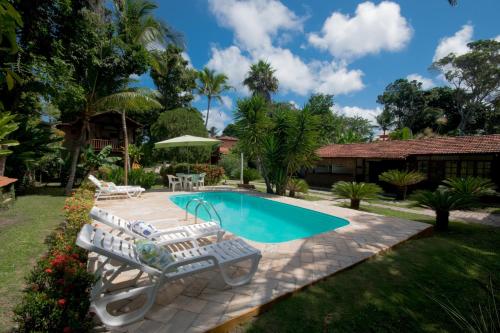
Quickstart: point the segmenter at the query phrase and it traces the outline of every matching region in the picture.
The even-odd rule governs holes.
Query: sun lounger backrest
[[[89,213],[91,218],[97,221],[105,224],[109,226],[114,229],[117,229],[131,235],[137,236],[130,230],[129,225],[129,221],[118,217],[112,214],[105,210],[101,209],[97,207],[93,207]]]
[[[101,183],[95,176],[91,175],[89,175],[88,178],[94,185],[101,189],[102,188],[102,184]]]
[[[132,266],[150,274],[159,274],[158,270],[142,263],[139,258],[134,244],[111,234],[99,228],[94,227],[88,224],[83,226],[78,235],[76,242],[77,245],[87,250]]]

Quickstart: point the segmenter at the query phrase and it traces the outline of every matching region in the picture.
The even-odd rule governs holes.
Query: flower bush
[[[17,332],[86,332],[92,328],[92,318],[88,311],[90,306],[89,295],[90,289],[96,278],[86,271],[87,252],[75,245],[76,236],[83,225],[90,222],[88,214],[93,204],[94,192],[85,184],[66,200],[64,208],[65,220],[46,240],[49,248],[47,254],[37,261],[36,265],[26,278],[26,286],[23,297],[19,305],[14,309],[14,320],[18,323]]]

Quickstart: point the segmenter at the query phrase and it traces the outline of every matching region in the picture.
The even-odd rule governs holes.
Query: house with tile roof
[[[342,180],[353,181],[378,182],[378,177],[382,172],[392,169],[398,169],[417,170],[427,175],[427,180],[420,185],[430,187],[436,186],[444,179],[448,177],[480,176],[492,179],[496,184],[500,185],[500,134],[492,135],[452,137],[438,137],[408,140],[379,141],[368,143],[342,144],[331,144],[318,149],[317,153],[320,158],[316,168],[306,171],[304,175],[308,183],[313,186],[330,187],[334,182]]]

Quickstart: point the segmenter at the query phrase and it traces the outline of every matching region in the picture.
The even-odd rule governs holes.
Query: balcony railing
[[[91,139],[90,142],[91,145],[95,151],[99,151],[103,149],[105,147],[109,145],[111,145],[112,149],[113,152],[117,152],[122,151],[123,147],[123,143],[114,140],[96,139]]]

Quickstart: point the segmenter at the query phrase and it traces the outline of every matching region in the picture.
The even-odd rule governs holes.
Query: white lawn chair
[[[91,306],[104,324],[110,326],[122,326],[142,319],[154,303],[158,292],[166,283],[191,276],[204,271],[218,269],[224,281],[231,286],[239,286],[249,282],[252,278],[256,271],[261,257],[260,251],[252,247],[241,239],[228,240],[184,251],[171,253],[172,261],[165,266],[161,270],[143,263],[140,259],[135,244],[87,224],[80,231],[75,244],[108,259],[97,268],[96,273],[99,279],[93,287],[91,294]],[[108,311],[108,305],[117,302],[133,299],[141,295],[146,295],[145,303],[139,308],[126,313],[114,315]],[[108,291],[119,286],[112,282],[122,273],[138,269],[138,273],[132,281],[132,286],[111,292]],[[226,271],[229,266],[249,260],[252,262],[248,273],[237,278],[230,277]],[[117,262],[121,265],[108,270],[106,266],[111,261]],[[150,279],[140,282],[142,286],[137,286],[137,282],[144,273]]]
[[[180,179],[179,178],[172,175],[167,175],[169,184],[169,188],[172,189],[173,192],[175,192],[175,187],[178,185],[182,190],[182,183]]]
[[[121,196],[125,195],[130,198],[134,197],[138,197],[146,190],[139,186],[118,186],[111,182],[107,183],[103,183],[94,176],[89,174],[88,178],[96,187],[96,200],[103,196],[109,197],[114,196]]]
[[[105,224],[118,232],[117,236],[126,235],[133,239],[149,239],[160,245],[170,245],[178,243],[187,242],[191,243],[195,247],[199,246],[197,239],[213,236],[217,236],[217,242],[220,242],[223,238],[225,231],[221,229],[218,223],[213,221],[174,227],[161,230],[154,229],[152,233],[146,236],[133,230],[132,226],[134,222],[119,217],[97,207],[93,207],[89,214],[92,219]],[[165,219],[160,221],[179,221],[176,219]]]
[[[199,187],[205,187],[205,179],[206,173],[202,173],[198,175],[198,181],[197,186],[199,190]]]

